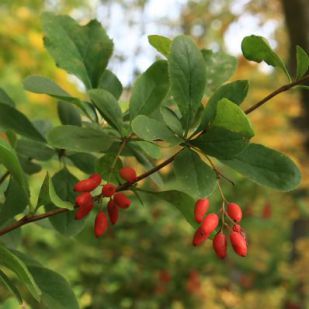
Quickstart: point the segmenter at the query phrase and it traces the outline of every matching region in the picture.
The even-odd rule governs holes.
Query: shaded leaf
[[[307,52],[299,46],[296,46],[296,52],[297,68],[296,79],[298,79],[305,75],[307,73],[309,66],[309,56]]]
[[[204,92],[206,80],[205,65],[203,57],[200,51],[191,39],[185,36],[178,36],[173,41],[169,58],[169,75],[171,87],[171,91],[175,101],[178,106],[182,116],[184,129],[187,133],[192,125],[196,114],[201,106],[201,102]]]
[[[18,300],[19,304],[22,304],[23,301],[19,291],[10,279],[11,278],[8,278],[4,272],[0,270],[0,280],[3,284],[16,298]]]
[[[116,99],[120,99],[119,98],[121,95],[123,88],[121,83],[115,74],[109,70],[106,69],[102,75],[101,76],[99,80],[98,88],[101,88],[106,90],[113,94]]]
[[[86,128],[68,125],[64,125],[55,128],[50,131],[47,137],[49,144],[55,147],[61,148],[74,151],[81,152],[95,152],[106,151],[111,145],[114,139],[106,133],[100,129],[90,128]]]
[[[5,129],[10,129],[16,132],[16,133],[29,138],[32,139],[43,142],[45,141],[45,139],[37,130],[24,114],[23,114],[17,110],[15,108],[5,104],[0,104],[0,127],[4,128]]]
[[[266,186],[283,191],[289,191],[294,189],[299,185],[301,178],[300,172],[296,165],[287,157],[282,153],[258,144],[251,144],[246,148],[232,160],[222,161],[225,164],[229,166],[258,184]]]
[[[62,124],[66,125],[70,125],[81,126],[82,124],[81,117],[79,111],[72,105],[68,103],[64,102],[58,102],[57,107],[58,115],[60,120]]]
[[[82,171],[88,174],[90,174],[94,173],[95,169],[95,162],[97,159],[96,157],[88,153],[73,153],[75,154],[70,154],[66,156],[72,161],[74,165]]]
[[[179,188],[177,184],[177,188],[183,191],[196,199],[203,198],[209,196],[214,190],[216,188],[217,180],[216,174],[211,167],[204,162],[196,153],[188,149],[184,149],[176,158],[174,162],[174,170]]]
[[[0,89],[0,103],[3,104],[10,105],[8,106],[14,107],[15,105],[14,101],[10,98],[6,92],[1,88]]]
[[[98,21],[93,20],[84,26],[80,26],[75,20],[68,16],[57,16],[50,13],[43,13],[43,28],[45,33],[44,42],[46,47],[55,60],[58,66],[70,73],[75,75],[80,78],[88,89],[97,88],[100,76],[104,72],[113,49],[113,44]]]

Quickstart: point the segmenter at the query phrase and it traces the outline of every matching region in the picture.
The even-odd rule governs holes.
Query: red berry
[[[109,184],[105,184],[102,188],[102,195],[105,197],[109,197],[113,196],[116,191],[116,186],[114,184],[108,183]]]
[[[119,173],[122,179],[126,180],[126,181],[131,183],[135,181],[137,177],[136,172],[133,168],[129,167],[124,167],[120,169]]]
[[[108,213],[110,220],[113,225],[117,223],[119,216],[119,209],[113,200],[110,200],[108,203],[107,210],[108,208]]]
[[[220,232],[217,233],[213,240],[213,247],[217,256],[222,259],[226,257],[227,253],[227,241],[226,237],[224,233],[220,231]]]
[[[76,205],[79,206],[85,205],[91,203],[93,203],[93,199],[90,193],[88,192],[84,192],[82,193],[76,197],[75,202],[76,200]]]
[[[106,216],[104,212],[103,211],[99,211],[96,217],[95,222],[94,230],[95,232],[95,236],[98,237],[102,236],[104,234],[108,227],[108,221]]]
[[[234,231],[230,234],[230,238],[232,246],[236,254],[241,255],[239,256],[245,257],[247,254],[247,244],[246,240],[242,234]]]
[[[228,206],[227,212],[230,218],[236,221],[236,222],[240,222],[242,218],[242,211],[239,205],[235,203],[230,203]]]
[[[114,195],[114,201],[118,207],[123,208],[127,208],[131,205],[131,201],[126,195],[121,192],[119,192]]]
[[[209,234],[206,234],[206,233],[202,227],[199,227],[196,231],[194,235],[192,244],[195,246],[199,246],[200,245],[208,238]]]
[[[233,227],[233,231],[238,232],[240,233],[241,231],[241,226],[239,224],[235,224]]]
[[[75,213],[75,218],[76,220],[80,220],[82,219],[89,214],[92,209],[94,205],[93,203],[87,203],[89,204],[84,204],[80,205],[80,206]]]
[[[201,223],[202,222],[205,215],[209,208],[209,200],[206,198],[202,199],[200,199],[196,201],[195,206],[194,214],[195,216],[195,220],[199,223]]]
[[[99,173],[95,173],[93,174],[88,178],[91,179],[96,183],[96,186],[99,186],[102,180],[102,178],[100,174]]]
[[[201,227],[205,232],[207,234],[207,238],[217,227],[219,222],[219,218],[217,214],[212,213],[208,215],[207,215],[203,221]]]
[[[80,192],[88,192],[94,190],[101,182],[101,176],[98,174],[93,174],[93,175],[86,179],[78,182],[78,183],[75,184],[74,189],[75,191]]]

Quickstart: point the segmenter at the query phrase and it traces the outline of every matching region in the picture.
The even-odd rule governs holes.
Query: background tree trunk
[[[285,16],[286,24],[290,40],[290,68],[294,73],[296,70],[296,61],[295,57],[296,49],[296,45],[300,45],[306,52],[309,52],[309,0],[282,0],[283,9]],[[305,89],[302,93],[303,117],[301,123],[301,127],[304,131],[307,136],[306,143],[306,149],[309,153],[309,137],[308,133],[309,129],[309,91]]]

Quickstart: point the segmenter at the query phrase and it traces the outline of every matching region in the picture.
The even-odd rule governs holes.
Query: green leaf
[[[65,168],[58,172],[52,177],[52,181],[56,192],[59,197],[63,200],[68,201],[73,204],[75,204],[75,200],[76,194],[73,190],[74,186],[79,180],[73,175]],[[81,231],[85,226],[86,220],[79,221],[75,219],[75,211],[69,211],[62,214],[49,218],[49,220],[53,226],[57,231],[63,235],[70,237],[75,235]],[[57,208],[51,204],[47,204],[45,207],[46,210],[51,210]]]
[[[35,75],[31,75],[26,78],[23,82],[24,88],[29,91],[35,93],[42,94],[46,94],[51,96],[62,99],[61,98],[65,99],[66,98],[72,99],[72,97],[64,90],[53,81],[50,79],[46,77]]]
[[[160,105],[167,94],[169,87],[168,72],[167,61],[160,60],[152,64],[136,81],[132,90],[132,94],[129,107],[130,117],[132,121],[137,115],[149,115],[157,109]]]
[[[15,108],[5,104],[0,104],[0,126],[4,129],[10,129],[21,135],[38,141],[45,142],[45,139],[38,131],[28,119],[26,116],[17,110]]]
[[[196,199],[197,199],[209,196],[216,188],[216,183],[217,179],[216,174],[211,167],[210,167],[194,152],[188,149],[184,149],[176,158],[174,162],[174,171],[176,176],[177,182],[177,188],[183,191]]]
[[[297,70],[296,79],[299,79],[307,73],[309,66],[309,56],[307,52],[299,46],[296,46],[296,54],[297,66]]]
[[[227,99],[223,99],[218,102],[216,114],[215,118],[209,129],[203,134],[191,142],[194,145],[198,147],[207,154],[222,159],[230,159],[242,151],[248,144],[250,138],[254,136],[254,133],[249,120],[241,109],[235,104]]]
[[[154,159],[159,159],[161,158],[161,154],[160,147],[157,145],[153,143],[144,141],[133,141],[135,142],[130,142],[131,146],[132,144],[134,145],[142,149],[140,150],[142,151],[148,156]]]
[[[0,264],[14,272],[22,283],[25,284],[29,291],[37,301],[38,300],[40,299],[41,293],[40,289],[34,280],[31,274],[25,264],[15,255],[9,250],[0,244]]]
[[[68,282],[62,276],[55,272],[43,267],[37,266],[29,266],[29,269],[33,277],[36,282],[40,287],[42,292],[41,301],[45,308],[66,309],[80,309],[76,298]]]
[[[214,52],[210,50],[203,49],[202,52],[205,63],[204,67],[206,71],[206,78],[205,95],[209,95],[226,81],[233,75],[237,67],[237,59],[234,57],[227,54],[223,52]]]
[[[25,138],[20,138],[22,139],[17,140],[16,147],[16,152],[24,157],[34,159],[41,161],[47,161],[51,159],[56,153],[55,150],[49,147],[45,144]]]
[[[118,158],[115,162],[115,158],[116,154],[110,153],[112,154],[107,154],[103,156],[96,160],[95,165],[96,172],[97,172],[102,175],[108,182],[117,183],[118,183],[119,179],[118,174],[119,176],[119,171],[122,167],[123,166],[121,160]]]
[[[162,106],[160,110],[162,116],[165,123],[175,134],[179,136],[183,136],[183,130],[182,125],[180,121],[175,112],[167,107],[163,106]]]
[[[15,105],[14,101],[12,100],[4,90],[0,88],[0,103],[3,104],[10,105],[8,106],[14,107]]]
[[[194,219],[194,207],[195,201],[192,197],[185,193],[181,191],[173,190],[168,190],[170,191],[153,192],[153,193],[156,197],[165,201],[175,207],[181,212],[184,217],[193,228],[196,228],[198,225]]]
[[[109,70],[106,69],[102,75],[101,76],[99,80],[98,88],[101,88],[106,90],[113,94],[116,99],[119,99],[120,95],[121,96],[123,88],[121,83],[115,74]]]
[[[23,302],[22,298],[20,294],[20,293],[16,287],[10,279],[11,278],[8,278],[4,272],[0,270],[0,280],[7,289],[15,296],[19,303],[20,304],[24,303]]]
[[[82,171],[88,174],[90,174],[94,173],[95,169],[95,162],[97,159],[96,157],[88,153],[73,153],[75,154],[70,154],[66,156],[72,161],[74,165]]]
[[[28,198],[29,195],[29,189],[27,180],[24,173],[17,156],[15,150],[6,142],[2,140],[0,140],[0,164],[2,164],[7,168],[10,173],[16,180],[19,184]]]
[[[172,43],[172,41],[168,38],[164,36],[158,35],[149,35],[148,38],[148,42],[159,52],[163,55],[167,57],[169,56],[170,51]]]
[[[94,128],[86,128],[67,125],[63,125],[55,128],[50,131],[47,137],[49,144],[55,147],[61,148],[74,151],[81,152],[97,152],[106,151],[111,145],[114,139],[102,130]]]
[[[68,103],[64,102],[58,102],[57,109],[59,118],[62,124],[66,125],[70,125],[81,126],[82,124],[81,117],[79,111],[72,105]]]
[[[191,39],[185,36],[178,36],[173,41],[171,48],[171,52],[169,56],[169,74],[171,86],[171,91],[175,101],[178,106],[183,118],[184,129],[187,133],[193,123],[196,114],[201,106],[201,102],[204,92],[206,80],[205,65],[203,57],[200,51]]]
[[[226,84],[217,89],[213,95],[210,98],[203,112],[202,117],[201,123],[199,129],[201,130],[206,129],[209,125],[214,119],[216,114],[217,105],[220,100],[224,98],[228,99],[237,105],[241,104],[247,95],[249,87],[248,81],[244,80],[237,80]]]
[[[170,129],[161,122],[143,115],[138,115],[132,122],[132,129],[135,134],[141,138],[148,141],[153,141],[159,139],[161,139],[168,142],[172,144],[176,144],[181,142],[183,140],[174,135],[174,134]]]
[[[67,201],[62,200],[57,194],[54,187],[52,180],[50,178],[48,173],[46,173],[46,175],[42,185],[40,191],[38,199],[37,206],[38,207],[42,205],[46,205],[51,203],[55,206],[59,208],[65,208],[70,210],[74,210],[74,205],[71,203]]]
[[[5,192],[5,201],[3,206],[1,206],[0,211],[0,225],[6,221],[13,218],[17,215],[22,213],[25,209],[28,204],[28,200],[27,197],[23,191],[20,186],[14,178],[10,178],[10,181],[6,191]]]
[[[100,78],[106,67],[113,50],[113,44],[98,21],[93,20],[84,26],[81,26],[68,16],[57,16],[50,13],[44,13],[43,18],[43,27],[45,34],[44,42],[46,47],[55,60],[58,66],[70,73],[75,75],[80,78],[88,89],[97,88]]]
[[[299,185],[301,178],[300,172],[296,165],[286,156],[279,152],[258,144],[251,144],[246,148],[232,160],[222,161],[225,164],[229,166],[258,184],[270,187],[282,191],[289,191],[294,189]]]
[[[41,171],[42,168],[41,165],[38,164],[33,162],[31,158],[27,157],[24,156],[19,154],[18,157],[23,170],[26,174],[30,175],[35,174]]]
[[[88,93],[92,101],[95,105],[103,118],[113,127],[120,132],[123,132],[123,124],[122,113],[118,102],[112,94],[107,91],[103,89],[93,89],[95,90],[90,90]]]
[[[252,61],[259,63],[263,61],[272,66],[281,68],[285,73],[290,80],[290,77],[286,67],[281,58],[274,52],[266,39],[261,36],[252,35],[245,37],[242,41],[241,46],[242,52],[245,58]]]

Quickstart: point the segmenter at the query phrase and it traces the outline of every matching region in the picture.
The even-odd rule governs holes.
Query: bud
[[[204,220],[203,219],[209,208],[209,200],[206,198],[202,199],[196,200],[195,207],[194,211],[195,219],[198,223],[200,223]]]
[[[226,237],[224,233],[220,231],[220,232],[217,233],[213,240],[213,247],[215,252],[218,257],[222,259],[226,257],[227,253],[227,241]]]
[[[127,208],[131,205],[131,201],[126,195],[121,192],[119,192],[114,195],[114,201],[117,206],[121,208]]]
[[[103,211],[99,211],[96,217],[95,222],[94,230],[95,232],[95,236],[98,237],[102,236],[105,232],[107,230],[108,224],[107,218],[104,212]]]
[[[119,216],[119,209],[113,200],[110,200],[107,207],[108,213],[110,220],[113,225],[117,223]]]
[[[114,184],[108,183],[109,184],[105,184],[102,188],[102,195],[105,197],[109,197],[113,196],[116,191],[116,186]]]
[[[126,181],[131,183],[135,181],[137,177],[136,172],[133,168],[129,167],[124,167],[120,169],[119,173],[122,179],[126,180]]]
[[[207,234],[207,238],[217,227],[219,222],[219,218],[217,214],[212,213],[208,215],[207,215],[203,221],[201,225],[201,227],[205,232]]]
[[[230,234],[230,238],[232,246],[236,254],[241,255],[239,256],[245,257],[247,254],[247,244],[246,240],[241,233],[239,233],[234,231]]]
[[[242,211],[239,205],[235,203],[231,203],[227,205],[229,206],[228,207],[227,212],[230,218],[237,222],[240,222],[242,218]]]

